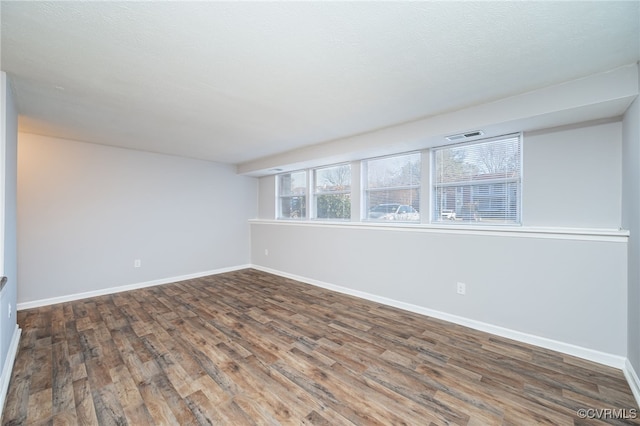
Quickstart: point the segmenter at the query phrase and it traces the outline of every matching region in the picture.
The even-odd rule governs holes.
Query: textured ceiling
[[[640,2],[189,2],[1,2],[2,68],[12,78],[23,131],[137,149],[231,163],[238,163],[490,101],[639,61],[640,53]]]

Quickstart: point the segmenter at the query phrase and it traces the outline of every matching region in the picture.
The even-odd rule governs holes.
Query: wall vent
[[[463,140],[480,136],[484,136],[484,132],[480,130],[476,131],[475,131],[452,135],[446,137],[444,138],[451,142]]]

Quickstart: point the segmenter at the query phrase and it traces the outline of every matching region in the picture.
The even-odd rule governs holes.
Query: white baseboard
[[[2,369],[2,373],[0,377],[0,407],[2,407],[0,413],[0,421],[4,410],[4,406],[11,378],[13,367],[19,347],[19,342],[21,333],[21,329],[16,325],[10,344],[5,362]]]
[[[192,279],[250,268],[252,265],[238,265],[240,266],[229,267],[206,271],[185,275],[166,278],[144,282],[121,286],[108,288],[85,292],[26,302],[17,303],[17,310],[22,310],[56,304],[82,299],[116,293],[148,287],[172,283]]]
[[[625,376],[627,380],[638,405],[640,408],[640,380],[630,361],[627,359],[625,363],[625,367],[623,370]]]
[[[626,358],[624,357],[598,351],[563,342],[550,339],[514,330],[435,310],[356,290],[288,273],[257,265],[251,265],[254,269],[291,279],[341,293],[350,295],[427,316],[436,318],[467,327],[499,336],[563,353],[619,369],[624,370]]]

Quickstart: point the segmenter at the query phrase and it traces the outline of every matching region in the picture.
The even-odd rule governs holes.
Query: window
[[[365,179],[364,186],[364,205],[365,219],[379,221],[403,221],[420,222],[419,208],[420,204],[421,153],[411,153],[402,155],[368,160],[363,162]]]
[[[278,219],[302,219],[306,218],[307,182],[307,175],[306,171],[295,172],[278,175],[277,184],[278,182]]]
[[[520,224],[521,174],[521,135],[511,135],[467,144],[433,149],[433,218],[433,222],[465,221],[470,222],[480,221],[489,224]]]
[[[313,188],[314,196],[314,217],[320,219],[345,219],[347,220],[351,218],[351,168],[350,164],[314,169],[314,184]]]

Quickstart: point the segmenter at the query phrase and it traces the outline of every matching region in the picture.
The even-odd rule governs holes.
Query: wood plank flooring
[[[640,424],[638,408],[621,371],[550,351],[249,269],[230,273],[22,311],[17,316],[23,332],[3,414],[2,424],[105,425],[242,425],[246,424],[381,425],[411,425]],[[592,418],[579,417],[583,408]]]

